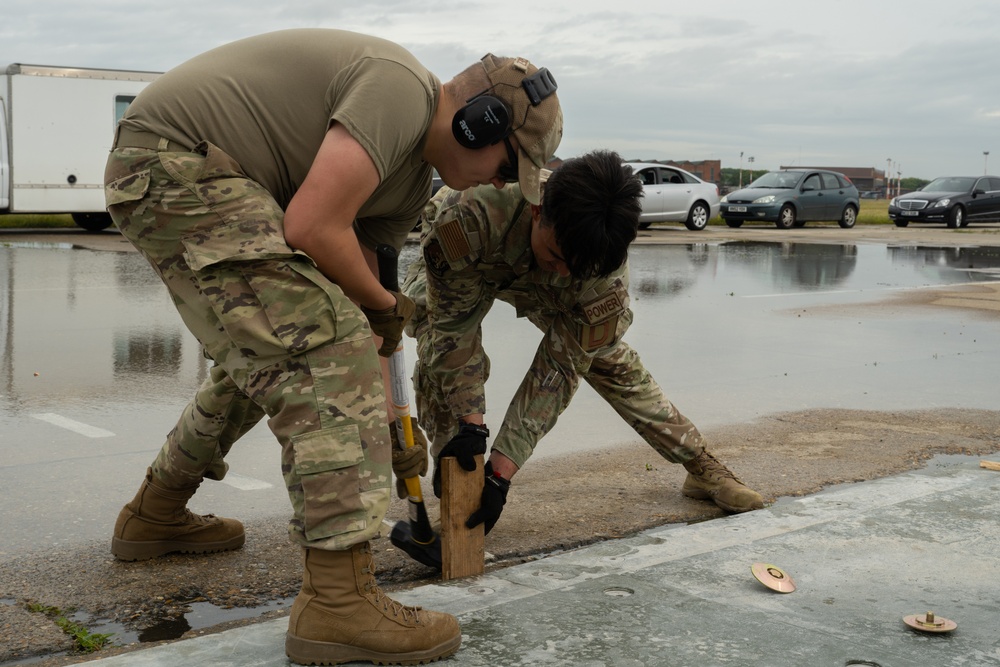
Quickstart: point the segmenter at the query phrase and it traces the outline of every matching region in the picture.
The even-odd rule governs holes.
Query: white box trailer
[[[8,66],[0,79],[0,197],[0,214],[69,213],[78,225],[90,231],[97,231],[112,225],[104,203],[103,176],[116,125],[129,104],[142,89],[160,74],[156,72],[44,66],[14,63]]]

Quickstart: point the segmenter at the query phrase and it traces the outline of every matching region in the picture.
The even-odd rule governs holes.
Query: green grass
[[[30,603],[25,606],[30,612],[41,613],[48,617],[66,634],[73,640],[78,651],[85,653],[91,653],[99,650],[109,644],[114,633],[93,633],[68,618],[63,611],[56,607],[34,603]]]
[[[0,229],[31,228],[70,228],[76,226],[70,214],[12,214],[10,215],[0,215]]]
[[[893,224],[888,215],[888,200],[884,199],[875,200],[867,199],[862,199],[860,202],[860,208],[856,222],[857,224],[872,225],[886,225]],[[717,216],[710,221],[710,225],[723,225],[725,224],[721,217]]]
[[[873,199],[861,199],[857,222],[859,224],[893,224],[888,215],[888,208],[889,200],[885,199],[871,200]]]

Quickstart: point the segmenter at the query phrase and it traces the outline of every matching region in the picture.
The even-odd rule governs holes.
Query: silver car
[[[643,185],[642,213],[640,217],[639,229],[646,229],[654,222],[683,222],[688,229],[695,231],[704,229],[710,220],[719,214],[720,200],[718,187],[714,184],[706,182],[694,175],[682,169],[664,164],[652,163],[628,162]]]

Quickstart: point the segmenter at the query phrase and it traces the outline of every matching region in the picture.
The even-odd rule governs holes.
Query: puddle
[[[235,607],[224,609],[207,602],[194,602],[184,605],[190,610],[181,615],[165,619],[154,625],[139,631],[129,629],[120,623],[82,618],[72,618],[77,622],[83,624],[93,633],[114,633],[112,640],[115,645],[156,642],[178,639],[186,633],[214,627],[224,623],[260,617],[269,611],[289,609],[292,598],[273,601],[253,607]]]

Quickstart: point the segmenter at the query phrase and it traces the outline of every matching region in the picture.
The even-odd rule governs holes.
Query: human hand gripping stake
[[[485,535],[490,532],[501,515],[511,483],[509,478],[517,471],[517,466],[505,456],[494,450],[484,467],[484,482],[480,507],[470,515],[464,525],[471,529],[483,523]],[[463,470],[470,472],[476,469],[476,455],[485,454],[489,432],[485,425],[461,421],[458,433],[441,450],[436,461],[433,483],[434,492],[437,497],[441,498],[441,473],[440,458],[448,456],[454,456]]]

